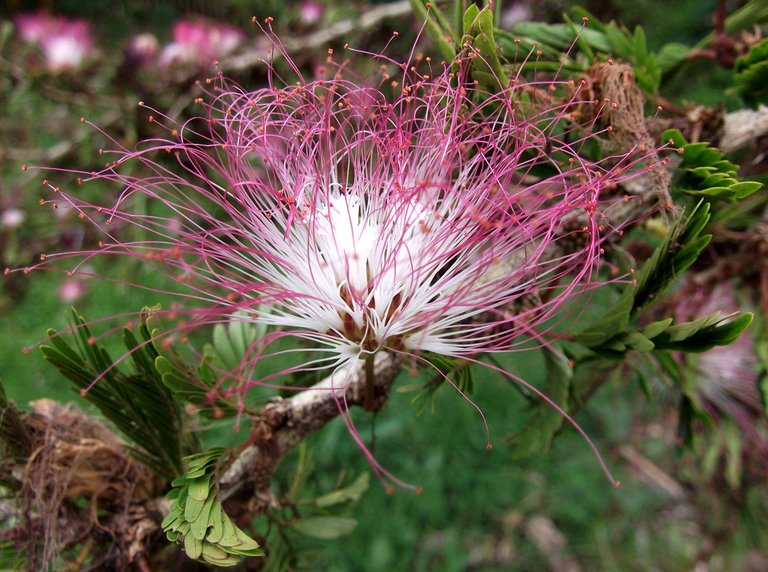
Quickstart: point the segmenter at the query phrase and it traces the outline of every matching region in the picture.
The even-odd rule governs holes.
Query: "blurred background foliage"
[[[768,460],[765,450],[751,447],[736,423],[699,424],[686,449],[678,432],[684,397],[658,373],[665,368],[638,358],[631,370],[618,368],[579,421],[599,444],[623,485],[616,491],[607,483],[592,455],[573,431],[563,430],[548,453],[518,459],[513,445],[528,421],[523,396],[509,390],[509,383],[485,371],[476,379],[474,398],[489,419],[495,448],[486,452],[483,427],[475,410],[452,391],[438,392],[429,407],[420,407],[409,392],[396,393],[375,420],[357,410],[354,417],[364,435],[375,436],[377,456],[390,471],[424,488],[420,495],[398,490],[391,494],[374,481],[359,503],[344,509],[358,524],[340,540],[313,539],[296,531],[264,533],[274,556],[288,545],[299,555],[293,566],[309,570],[369,571],[420,570],[516,570],[759,571],[768,569]],[[206,72],[188,61],[172,69],[135,65],[129,42],[139,34],[153,34],[158,52],[172,40],[172,28],[180,19],[204,19],[240,28],[245,38],[233,58],[264,40],[249,22],[252,16],[275,18],[274,29],[283,40],[304,38],[393,3],[277,0],[186,1],[8,0],[1,6],[0,53],[0,267],[25,267],[49,250],[80,250],[99,239],[73,215],[38,203],[49,196],[39,176],[22,172],[22,164],[64,167],[99,165],[99,148],[111,145],[104,136],[80,124],[83,116],[126,146],[159,132],[135,106],[139,99],[178,118],[194,112],[194,81]],[[20,352],[45,336],[46,328],[66,329],[65,306],[75,304],[86,316],[111,316],[165,300],[118,283],[145,271],[133,260],[107,270],[117,283],[68,277],[52,272],[10,275],[0,288],[0,377],[10,398],[22,408],[43,397],[92,409],[36,352]],[[615,18],[630,30],[642,25],[650,53],[673,41],[693,48],[711,33],[718,3],[713,0],[595,0],[577,3],[606,23]],[[284,494],[301,474],[307,497],[323,495],[369,470],[339,419],[315,436],[282,467],[276,484]],[[75,72],[48,73],[39,51],[20,40],[12,22],[19,14],[40,11],[90,22],[96,45]],[[700,57],[664,75],[658,94],[673,106],[699,105],[702,113],[738,109],[745,104],[732,89],[734,69]],[[302,52],[301,40],[290,50],[309,75],[323,47],[350,44],[375,51],[397,30],[405,51],[418,30],[406,1],[396,15],[339,35]],[[740,253],[732,242],[709,246],[695,272],[705,286],[733,280],[738,307],[758,309],[756,267],[743,269],[727,258]],[[722,238],[749,245],[754,230],[765,224],[762,194],[734,206],[718,207],[714,216]],[[525,21],[560,23],[576,2],[549,1],[502,2],[499,27],[509,30]],[[765,138],[734,154],[744,173],[765,182]],[[205,444],[235,445],[243,441],[227,420],[211,424],[201,436]],[[531,383],[543,383],[542,360],[514,356],[508,366]],[[263,73],[250,66],[226,72],[241,84],[254,88],[264,83]],[[759,311],[750,353],[768,360],[763,323]],[[687,291],[678,287],[662,305],[658,318],[673,314]],[[638,231],[635,247],[648,249],[659,236],[650,226]],[[765,3],[751,2],[764,11],[742,30],[759,35],[768,15]],[[691,357],[680,375],[691,380],[708,373]],[[634,378],[641,371],[650,399],[622,376]],[[724,2],[728,15],[745,5],[744,1]],[[107,347],[119,348],[119,341],[105,337]],[[116,189],[104,188],[92,192],[115,193]],[[95,262],[94,274],[106,271]]]

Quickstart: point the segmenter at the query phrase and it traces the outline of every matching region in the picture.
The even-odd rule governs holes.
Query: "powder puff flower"
[[[132,37],[125,46],[124,51],[124,63],[133,67],[139,67],[147,65],[154,60],[158,53],[159,49],[159,43],[157,39],[153,34],[147,33],[143,33]]]
[[[310,25],[318,23],[324,14],[325,9],[323,5],[315,0],[304,0],[300,5],[298,11],[301,22],[305,24]]]
[[[749,332],[743,332],[730,346],[716,347],[704,353],[689,357],[695,392],[698,397],[698,406],[715,419],[726,417],[731,418],[746,430],[753,428],[755,418],[761,409],[761,399],[758,387],[758,359],[754,349],[754,341]],[[738,312],[740,307],[734,295],[732,286],[728,283],[721,283],[711,289],[695,286],[693,291],[686,291],[686,297],[678,307],[678,313],[682,319],[692,319],[696,316],[704,316],[720,311],[723,315]]]
[[[221,373],[219,389],[229,395],[277,379],[258,374],[262,360],[277,359],[284,373],[307,371],[333,372],[340,385],[384,351],[426,365],[433,353],[472,361],[485,352],[522,350],[526,340],[557,336],[554,329],[574,311],[580,298],[598,285],[597,274],[606,240],[623,221],[610,221],[610,204],[624,201],[616,186],[657,165],[637,148],[593,163],[580,155],[583,145],[606,129],[574,123],[570,112],[582,105],[597,107],[607,104],[586,99],[586,85],[558,81],[526,81],[522,76],[493,94],[472,83],[469,72],[475,55],[469,50],[452,64],[435,67],[429,58],[397,63],[378,55],[378,81],[349,80],[341,70],[330,79],[282,84],[273,78],[269,87],[248,92],[215,78],[212,91],[200,99],[208,115],[177,125],[153,111],[152,122],[167,123],[169,138],[141,143],[137,149],[116,148],[102,171],[79,173],[84,184],[93,180],[110,181],[123,190],[117,203],[101,207],[55,190],[106,235],[99,248],[90,252],[49,254],[47,260],[121,255],[140,259],[172,280],[171,292],[181,304],[167,313],[182,320],[166,335],[175,336],[205,324],[242,320],[269,329],[250,346],[237,369]],[[113,222],[136,225],[147,238],[134,243],[109,232]],[[137,195],[163,208],[149,213],[133,210],[130,200]],[[290,349],[278,342],[286,337],[299,341]]]
[[[27,217],[26,213],[22,210],[17,208],[9,208],[0,212],[0,228],[14,229],[20,227]]]
[[[549,86],[518,83],[495,94],[482,93],[468,82],[466,57],[457,73],[447,68],[434,78],[411,71],[400,77],[398,95],[391,102],[380,88],[365,87],[341,78],[249,91],[220,86],[208,107],[207,134],[196,133],[193,122],[173,127],[174,139],[144,143],[139,150],[116,150],[115,161],[84,180],[107,179],[123,186],[120,202],[106,209],[68,197],[72,204],[108,232],[108,223],[118,219],[144,228],[154,239],[133,244],[108,235],[100,253],[137,256],[181,285],[178,294],[201,305],[193,322],[243,319],[272,327],[281,334],[257,342],[266,347],[277,337],[292,335],[313,345],[307,367],[340,367],[384,350],[414,356],[427,352],[469,358],[485,352],[509,350],[525,334],[569,309],[572,300],[590,289],[609,228],[602,198],[641,169],[642,158],[628,154],[592,164],[577,154],[587,136],[575,127],[564,127],[566,111],[576,102],[534,104],[523,98],[525,91]],[[174,216],[162,217],[129,210],[129,197],[140,194],[165,206]],[[182,171],[166,168],[152,157],[158,153],[175,156]],[[141,174],[122,168],[127,162],[145,165]],[[179,233],[169,233],[170,220],[182,222]],[[529,307],[532,294],[539,302]]]
[[[59,73],[79,69],[93,50],[93,39],[89,24],[83,20],[76,20],[59,17],[54,17],[44,13],[19,14],[14,20],[20,36],[25,41],[39,46],[43,53],[46,69],[52,73]]]
[[[199,20],[190,21],[182,20],[174,25],[172,33],[172,42],[164,47],[159,56],[160,66],[167,67],[178,65],[190,65],[201,68],[211,66],[214,61],[229,54],[239,46],[244,39],[244,33],[239,29],[232,26]]]

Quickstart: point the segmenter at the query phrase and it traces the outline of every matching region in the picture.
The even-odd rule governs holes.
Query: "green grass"
[[[47,329],[51,328],[61,331],[68,327],[67,316],[70,306],[56,297],[56,290],[63,279],[61,274],[32,273],[27,281],[22,300],[12,305],[0,315],[0,335],[4,341],[0,353],[1,370],[0,377],[6,388],[9,398],[24,408],[29,400],[45,397],[65,402],[74,401],[84,404],[78,395],[70,389],[67,381],[52,367],[45,362],[36,346],[45,341]],[[140,310],[143,306],[155,304],[160,299],[157,295],[126,286],[93,279],[87,282],[89,293],[75,305],[79,312],[92,320]],[[118,320],[94,327],[95,332],[101,332],[123,323]],[[121,349],[119,336],[113,336],[107,340],[107,348]],[[29,353],[23,353],[25,348],[29,349]]]
[[[484,428],[475,410],[447,387],[439,392],[435,412],[416,416],[407,395],[394,395],[376,422],[376,456],[383,465],[401,479],[424,488],[420,494],[398,488],[391,494],[375,482],[352,514],[360,521],[355,533],[341,541],[314,545],[316,569],[346,571],[442,570],[465,571],[472,547],[505,536],[504,523],[543,514],[552,519],[566,536],[570,553],[591,570],[611,570],[613,561],[628,561],[641,556],[632,553],[635,528],[630,524],[643,519],[649,528],[655,513],[668,500],[663,493],[647,488],[629,475],[618,458],[610,453],[613,441],[626,436],[627,424],[615,423],[613,417],[622,417],[629,412],[625,408],[607,407],[608,414],[582,419],[624,484],[618,491],[608,482],[584,441],[574,431],[565,431],[549,453],[526,459],[515,459],[506,438],[526,421],[521,412],[522,399],[506,382],[491,376],[477,382],[476,400],[490,420],[493,449],[486,450]],[[353,474],[368,468],[340,422],[335,422],[309,442],[317,467],[317,489],[331,488],[336,475],[343,470]],[[542,570],[546,562],[518,527],[505,531],[518,548],[513,564],[481,568],[485,570]],[[370,425],[358,415],[361,428]],[[612,557],[604,551],[619,552]]]

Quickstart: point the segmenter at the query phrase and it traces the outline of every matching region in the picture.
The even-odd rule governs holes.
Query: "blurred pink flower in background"
[[[47,33],[52,24],[56,19],[45,13],[24,13],[17,15],[14,19],[14,23],[20,36],[25,42],[32,43],[39,43]]]
[[[124,53],[125,60],[131,63],[135,66],[140,66],[145,65],[152,61],[157,55],[159,51],[159,43],[156,37],[150,33],[143,33],[132,37],[128,42],[125,48]]]
[[[316,24],[322,17],[326,8],[322,4],[314,0],[304,0],[299,7],[299,17],[302,23],[307,24]]]
[[[210,22],[203,20],[181,20],[175,24],[172,33],[172,42],[165,46],[160,54],[159,62],[162,67],[169,67],[176,65],[193,65],[199,67],[206,67],[211,65],[215,59],[223,57],[235,50],[243,41],[245,37],[244,32],[238,28],[224,24]]]
[[[2,211],[0,215],[0,228],[7,228],[11,229],[18,228],[26,219],[26,214],[23,210],[16,208],[10,208]]]
[[[502,29],[510,29],[517,23],[525,21],[531,21],[533,18],[533,14],[530,6],[527,3],[519,2],[509,4],[508,6],[505,2],[501,14],[501,25]]]
[[[45,69],[53,74],[79,69],[94,50],[92,33],[89,24],[84,20],[52,16],[43,12],[21,14],[15,17],[14,22],[21,38],[26,42],[39,46],[44,56]]]
[[[60,300],[66,303],[74,303],[80,300],[86,294],[87,290],[84,280],[77,278],[69,278],[62,282],[57,291],[57,294]]]
[[[736,341],[727,346],[716,347],[704,353],[689,357],[693,366],[691,370],[695,378],[695,389],[700,402],[696,404],[716,420],[725,416],[734,420],[743,428],[750,429],[761,407],[761,400],[758,388],[758,359],[754,349],[754,340],[748,331],[741,334]],[[696,286],[697,290],[688,294],[678,308],[678,315],[685,320],[692,319],[696,316],[704,316],[720,311],[724,316],[739,311],[741,307],[735,297],[732,285],[726,281],[712,288]]]

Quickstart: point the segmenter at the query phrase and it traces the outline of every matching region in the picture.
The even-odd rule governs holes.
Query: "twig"
[[[365,368],[361,365],[353,370],[341,370],[317,383],[313,387],[290,398],[271,403],[263,409],[256,423],[264,426],[258,438],[248,445],[224,472],[219,480],[224,498],[230,497],[246,488],[250,488],[257,494],[267,491],[274,471],[288,452],[312,433],[319,430],[346,408],[363,405],[365,400],[366,384]],[[381,352],[375,355],[372,383],[374,410],[380,409],[387,400],[391,386],[400,370],[400,362],[392,354]]]
[[[645,457],[636,449],[628,445],[623,445],[619,450],[620,455],[632,465],[637,471],[640,478],[647,483],[655,486],[662,490],[674,499],[683,500],[686,496],[686,492],[682,485],[654,463]]]
[[[756,110],[745,109],[726,114],[723,127],[724,132],[720,142],[720,148],[723,152],[730,153],[746,145],[750,142],[768,133],[768,107],[762,105]]]

